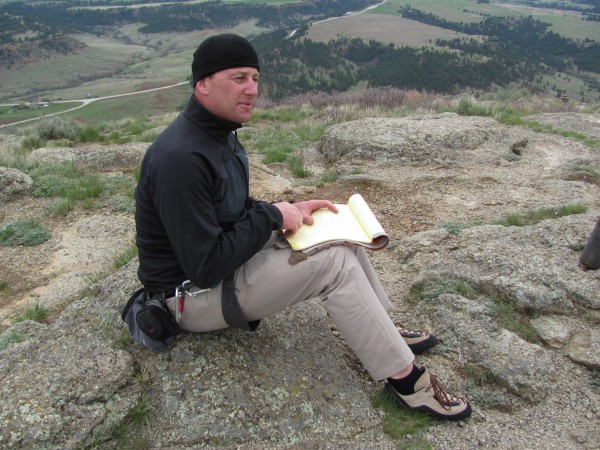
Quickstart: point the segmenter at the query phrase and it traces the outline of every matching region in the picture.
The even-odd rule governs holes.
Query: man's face
[[[248,67],[221,70],[197,82],[194,92],[195,96],[207,109],[217,116],[235,123],[244,123],[251,119],[254,106],[258,93],[258,83],[259,73],[257,69]]]

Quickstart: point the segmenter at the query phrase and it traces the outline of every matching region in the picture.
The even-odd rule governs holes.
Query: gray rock
[[[371,256],[393,303],[415,325],[433,330],[442,344],[419,358],[451,390],[472,400],[473,418],[453,426],[441,423],[415,435],[437,449],[489,446],[508,448],[591,446],[600,439],[597,423],[600,399],[595,387],[600,347],[596,322],[600,314],[600,271],[581,271],[576,263],[597,214],[598,185],[564,178],[572,164],[598,165],[598,151],[564,138],[501,125],[492,119],[445,114],[399,119],[365,119],[331,127],[325,134],[321,153],[306,150],[303,160],[318,175],[332,168],[323,162],[324,157],[348,164],[341,173],[353,173],[356,166],[368,169],[363,174],[346,177],[319,192],[348,192],[359,186],[378,200],[377,213],[389,224],[406,220],[411,232],[398,234],[392,247]],[[42,274],[51,278],[38,300],[57,306],[71,302],[49,326],[26,322],[12,327],[0,336],[0,373],[3,404],[0,408],[0,448],[95,448],[109,437],[106,448],[119,446],[110,431],[147,400],[153,412],[135,431],[153,449],[245,448],[376,449],[411,445],[403,440],[392,443],[382,430],[383,411],[374,411],[368,399],[379,386],[370,382],[354,356],[331,330],[332,326],[317,301],[310,301],[263,321],[257,333],[248,334],[232,330],[179,336],[169,353],[156,354],[125,342],[128,335],[119,314],[130,292],[138,287],[136,260],[91,288],[90,296],[76,301],[77,293],[60,285],[86,287],[87,271],[97,270],[94,250],[108,256],[105,244],[113,227],[96,228],[93,221],[77,218],[65,230],[57,247],[39,257],[49,259]],[[148,143],[37,150],[31,157],[108,170],[127,170],[139,164]],[[422,230],[450,220],[465,224],[490,223],[510,212],[575,202],[590,206],[590,212],[523,227],[488,225]],[[256,160],[251,167],[255,181],[251,191],[270,199],[312,196],[314,187],[298,187],[286,177],[286,166],[267,168]],[[493,308],[499,299],[519,310],[531,310],[539,317],[532,322],[544,344],[532,344],[504,328]],[[404,294],[420,282],[437,283],[436,290],[416,306],[403,304]],[[21,249],[4,250],[4,262],[24,260]],[[484,381],[469,379],[463,369],[473,365],[484,374]],[[516,161],[504,158],[516,145],[521,153]],[[127,231],[131,224],[115,222],[116,230]],[[456,281],[467,291],[457,294]]]
[[[495,129],[491,124],[498,124],[494,119],[478,117],[462,117],[454,113],[445,113],[434,115],[392,119],[361,119],[331,126],[325,132],[321,140],[320,149],[328,161],[336,161],[343,157],[351,158],[356,157],[379,161],[388,159],[403,160],[412,163],[428,163],[455,160],[458,151],[476,148],[495,136]]]
[[[109,145],[105,146],[97,145],[92,145],[81,147],[68,148],[60,147],[47,147],[34,150],[28,157],[31,161],[57,162],[62,163],[71,161],[76,165],[80,167],[85,167],[103,171],[126,169],[139,166],[147,149],[150,144],[146,142],[133,142],[121,145]]]
[[[543,221],[534,226],[518,227],[484,226],[462,230],[458,235],[452,235],[444,230],[432,230],[408,237],[399,245],[400,258],[407,264],[422,266],[421,261],[440,278],[458,279],[484,290],[494,292],[514,302],[517,306],[534,310],[544,314],[573,314],[576,305],[600,310],[600,291],[598,287],[598,273],[594,271],[581,271],[578,266],[579,253],[585,242],[587,226],[592,217],[590,213]]]
[[[569,325],[564,322],[560,317],[555,317],[543,316],[532,320],[531,324],[534,327],[546,344],[554,348],[561,348],[570,341],[572,331]]]
[[[0,167],[0,200],[7,201],[27,193],[31,188],[33,183],[31,178],[26,174],[14,168]]]
[[[35,326],[25,323],[9,329],[6,333],[16,333],[22,336],[23,342],[13,344],[1,352],[0,373],[3,381],[0,387],[0,393],[3,400],[0,405],[0,442],[4,448],[23,448],[59,446],[65,448],[73,448],[74,443],[79,442],[100,424],[120,421],[136,400],[134,395],[123,396],[123,390],[130,381],[134,371],[133,358],[123,350],[116,350],[98,331],[73,322],[70,327]]]
[[[570,359],[587,367],[598,370],[600,369],[600,331],[596,328],[591,329],[581,329],[576,333],[568,344],[564,347],[563,351]]]
[[[463,363],[473,364],[480,367],[490,374],[498,383],[505,386],[513,393],[531,402],[540,402],[548,393],[549,386],[554,381],[553,364],[549,353],[540,346],[526,342],[515,334],[499,327],[491,313],[487,302],[469,300],[457,295],[443,294],[436,298],[422,301],[417,308],[418,315],[428,317],[436,325],[437,335],[444,340],[445,344],[463,356]]]
[[[127,331],[119,315],[129,293],[136,288],[137,259],[118,272],[97,285],[96,296],[73,302],[53,325],[40,325],[29,322],[12,327],[4,333],[22,333],[26,340],[10,345],[1,352],[0,370],[2,402],[0,409],[0,443],[8,447],[75,448],[103,436],[139,403],[142,393],[134,378],[134,358],[148,380],[153,414],[142,433],[151,437],[153,448],[193,448],[223,442],[235,447],[249,443],[261,447],[297,446],[310,449],[317,442],[339,442],[341,448],[369,447],[375,439],[378,448],[394,448],[383,435],[372,436],[381,419],[372,406],[359,380],[346,366],[339,340],[330,332],[330,324],[318,300],[309,301],[264,320],[256,334],[227,330],[204,334],[184,333],[168,353],[153,353],[134,344],[129,353],[115,348],[115,342]]]
[[[317,301],[306,303],[263,321],[257,332],[250,334],[234,330],[202,334],[186,334],[166,357],[159,357],[151,368],[159,374],[157,398],[162,420],[152,428],[155,443],[160,449],[219,441],[235,446],[250,442],[263,448],[290,445],[301,445],[305,441],[335,442],[346,440],[377,425],[380,419],[371,407],[368,399],[357,381],[344,365],[339,343],[329,330],[326,316]]]

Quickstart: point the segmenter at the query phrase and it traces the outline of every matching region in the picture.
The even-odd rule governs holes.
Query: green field
[[[58,113],[75,107],[81,104],[80,102],[70,102],[66,103],[60,103],[48,104],[48,106],[42,106],[35,108],[33,107],[29,109],[11,112],[12,107],[4,105],[0,106],[0,125],[4,125],[19,121],[41,116]]]
[[[91,4],[86,6],[76,6],[71,9],[83,9],[100,10],[107,9],[130,8],[135,9],[156,7],[166,5],[171,5],[179,3],[188,5],[198,3],[203,3],[210,0],[194,0],[182,2],[149,3],[139,3],[134,0],[129,1],[125,0],[117,5],[95,5]],[[304,0],[229,0],[225,0],[225,3],[262,3],[274,6],[278,6],[291,3],[300,3]],[[4,1],[0,0],[0,4]],[[121,4],[123,3],[131,3],[129,4]]]
[[[467,35],[438,27],[432,26],[403,18],[397,15],[362,14],[319,23],[311,26],[307,34],[308,38],[315,41],[327,42],[338,37],[358,37],[366,41],[372,40],[399,45],[415,47],[432,46],[436,39],[451,39]],[[448,51],[444,47],[443,51]]]
[[[179,108],[187,103],[191,94],[191,87],[186,85],[154,92],[97,101],[73,113],[67,113],[67,117],[72,116],[85,123],[94,124],[105,122],[113,122],[133,117],[148,116],[159,116],[171,112],[175,112]]]
[[[535,19],[551,24],[551,30],[566,37],[583,40],[587,38],[600,42],[600,25],[596,22],[583,20],[580,13],[571,11],[555,10],[543,8],[536,8],[520,4],[507,2],[497,2],[486,4],[480,4],[472,0],[389,0],[385,4],[368,12],[370,14],[379,14],[396,15],[400,6],[409,5],[416,9],[442,17],[450,21],[467,23],[480,21],[484,18],[481,14],[510,17],[531,16]]]

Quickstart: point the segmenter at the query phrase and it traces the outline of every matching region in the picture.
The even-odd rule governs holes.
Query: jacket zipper
[[[226,139],[225,148],[228,153],[234,160],[238,168],[242,173],[242,175],[245,181],[246,195],[246,201],[249,197],[249,179],[242,163],[236,155],[235,151],[237,147],[237,132],[235,131],[233,132],[235,137],[234,142],[234,147],[233,151],[229,148],[228,143],[228,136]]]

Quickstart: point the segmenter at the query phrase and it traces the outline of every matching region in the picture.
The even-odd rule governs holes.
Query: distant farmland
[[[366,41],[373,40],[407,46],[418,47],[434,45],[435,39],[451,39],[467,35],[438,27],[424,24],[397,16],[373,14],[361,14],[354,16],[350,16],[322,22],[312,25],[309,29],[307,37],[312,40],[326,42],[341,36],[352,37],[358,37]]]

